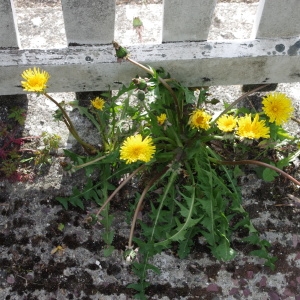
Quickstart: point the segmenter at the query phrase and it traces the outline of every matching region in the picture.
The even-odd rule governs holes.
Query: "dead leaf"
[[[54,255],[56,253],[60,255],[62,255],[64,253],[65,247],[64,245],[61,246],[59,245],[51,250],[51,255]]]

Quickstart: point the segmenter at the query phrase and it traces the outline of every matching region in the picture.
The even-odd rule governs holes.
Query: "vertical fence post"
[[[114,37],[115,9],[115,0],[62,0],[62,6],[67,39],[68,45],[76,46],[77,45],[95,45],[111,43]]]
[[[0,48],[19,48],[19,42],[18,31],[17,29],[15,16],[14,5],[13,0],[1,0],[0,3]]]
[[[0,49],[3,48],[5,49],[14,48],[18,49],[20,45],[19,40],[17,25],[13,0],[1,0],[0,3]],[[0,103],[4,103],[4,106],[10,107],[13,102],[15,106],[17,102],[20,107],[27,109],[28,101],[26,95],[18,94],[13,95],[6,95],[4,96],[0,95]],[[3,80],[2,83],[3,85]]]
[[[253,27],[251,37],[252,39],[287,37],[300,36],[300,21],[299,15],[300,9],[300,0],[288,0],[284,1],[280,0],[260,0],[257,10],[256,16]],[[278,45],[272,50],[279,53],[289,50],[284,48],[284,45]],[[272,91],[276,89],[278,83],[272,83],[262,91]],[[247,91],[257,87],[257,85],[243,85],[243,91]]]
[[[112,43],[114,38],[115,20],[115,0],[62,0],[62,5],[67,41],[69,46],[84,45],[95,45]],[[101,91],[88,91],[84,92],[76,93],[76,98],[80,103],[82,105],[89,105],[91,100],[102,93]]]
[[[299,15],[300,11],[300,0],[260,0],[257,11],[256,17],[253,28],[252,34],[252,38],[270,38],[287,37],[300,36],[300,19]]]

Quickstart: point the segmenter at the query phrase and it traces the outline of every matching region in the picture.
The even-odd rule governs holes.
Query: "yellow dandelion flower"
[[[224,132],[230,132],[234,130],[236,126],[236,122],[237,122],[236,118],[233,117],[235,116],[229,115],[222,115],[217,121],[217,125],[220,130]]]
[[[263,110],[268,117],[270,118],[270,122],[275,122],[276,125],[281,125],[286,122],[290,119],[294,109],[292,105],[292,100],[282,93],[271,93],[267,95],[266,96],[262,102],[263,106]]]
[[[253,120],[253,122],[250,114],[247,114],[246,116],[239,118],[238,123],[238,127],[237,134],[242,137],[244,137],[250,139],[269,138],[270,136],[270,128],[266,127],[265,125],[265,121],[263,120],[259,120],[259,116],[260,115],[256,114]]]
[[[194,129],[195,128],[200,129],[204,129],[206,130],[210,128],[210,127],[209,123],[212,117],[213,116],[211,116],[203,110],[199,109],[196,109],[195,111],[191,113],[188,124]]]
[[[44,92],[47,87],[47,83],[50,77],[49,73],[47,72],[34,67],[33,69],[28,69],[24,71],[21,75],[26,81],[21,81],[22,86],[25,91],[36,92],[40,93]]]
[[[103,110],[105,103],[105,102],[102,98],[98,97],[97,97],[93,100],[91,100],[91,103],[93,107],[99,110]]]
[[[167,115],[163,113],[158,116],[157,117],[157,121],[159,125],[163,125],[164,123],[167,119]]]
[[[151,137],[147,137],[143,140],[141,134],[136,134],[138,135],[131,136],[127,138],[126,139],[120,149],[120,157],[121,159],[126,161],[126,164],[129,164],[138,161],[138,160],[146,162],[149,162],[153,156],[155,152],[156,148],[153,144],[153,141]]]

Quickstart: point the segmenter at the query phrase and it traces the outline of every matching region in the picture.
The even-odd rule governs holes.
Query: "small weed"
[[[12,108],[10,114],[8,116],[9,119],[12,119],[18,122],[20,126],[21,125],[24,125],[26,117],[26,113],[25,115],[26,110],[22,108],[17,107],[13,107],[15,108]]]
[[[0,176],[7,178],[14,181],[23,181],[32,180],[34,176],[34,168],[27,164],[33,160],[35,167],[40,167],[45,164],[51,162],[51,151],[54,151],[58,149],[59,143],[61,138],[55,134],[51,135],[47,133],[43,132],[41,139],[43,145],[39,150],[34,146],[30,148],[25,148],[23,147],[26,142],[39,139],[39,137],[19,137],[20,126],[24,125],[25,119],[26,117],[24,108],[13,107],[10,112],[7,123],[1,122],[0,125]]]
[[[34,164],[40,168],[41,167],[46,164],[50,164],[52,160],[51,157],[51,152],[55,152],[59,148],[59,144],[61,140],[60,136],[56,134],[50,134],[46,132],[43,132],[41,138],[43,144],[41,148],[41,149],[35,151],[34,160]]]

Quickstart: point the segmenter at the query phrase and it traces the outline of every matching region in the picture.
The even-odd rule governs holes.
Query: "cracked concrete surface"
[[[103,258],[98,228],[92,230],[83,226],[84,212],[76,210],[66,211],[53,199],[57,196],[70,193],[73,186],[83,184],[80,172],[69,177],[62,173],[57,156],[47,174],[36,177],[33,183],[10,183],[6,181],[1,183],[1,205],[0,226],[0,246],[2,267],[0,264],[0,299],[132,299],[125,286],[136,279],[122,259],[122,247],[119,245],[111,257]],[[275,204],[283,201],[290,190],[280,179],[274,184],[265,184],[251,173],[244,177],[241,185],[245,206],[262,236],[274,244],[270,250],[279,257],[275,272],[264,266],[261,259],[249,256],[245,245],[232,244],[240,252],[233,261],[225,263],[217,261],[205,251],[201,241],[188,258],[181,260],[168,251],[154,257],[152,262],[162,270],[161,274],[149,273],[151,286],[149,299],[238,299],[273,300],[277,299],[300,300],[300,218],[299,209],[288,207],[276,207]],[[16,7],[22,47],[27,48],[66,47],[60,1],[29,1],[19,0]],[[162,15],[162,2],[138,5],[133,1],[124,6],[124,1],[117,7],[116,40],[124,44],[141,42],[137,33],[132,29],[132,17],[138,16],[143,20],[144,26],[142,37],[142,43],[159,43],[161,34],[160,19]],[[216,10],[209,39],[248,38],[258,1],[220,1]],[[61,147],[74,148],[74,143],[63,124],[52,121],[52,114],[56,109],[50,103],[29,94],[27,106],[28,115],[24,129],[24,135],[39,135],[43,130],[61,134],[63,138]],[[229,86],[227,87],[211,87],[211,93],[222,101],[231,102],[241,94],[241,86]],[[277,90],[287,93],[294,101],[299,118],[300,83],[279,84]],[[123,213],[119,213],[114,224],[120,241],[125,238],[129,228]],[[16,276],[16,265],[20,262],[17,255],[30,258],[34,263],[29,264],[25,280]],[[34,280],[40,274],[45,274],[45,281],[60,281],[53,287],[39,289]],[[50,254],[55,244],[62,242],[68,246],[62,256],[54,256]],[[78,126],[89,132],[89,125],[74,112],[70,112],[72,118],[77,121]],[[53,95],[60,100],[70,100],[76,98],[74,93]],[[60,222],[66,222],[65,233],[55,232],[55,226]],[[300,128],[289,123],[289,129],[299,136]],[[44,268],[47,264],[49,269],[58,271],[54,277]],[[91,134],[91,142],[97,143]],[[0,107],[6,106],[5,102],[0,103]],[[295,193],[299,195],[299,190],[295,187]],[[64,263],[64,269],[60,270],[60,265]],[[15,227],[13,233],[9,227]]]

